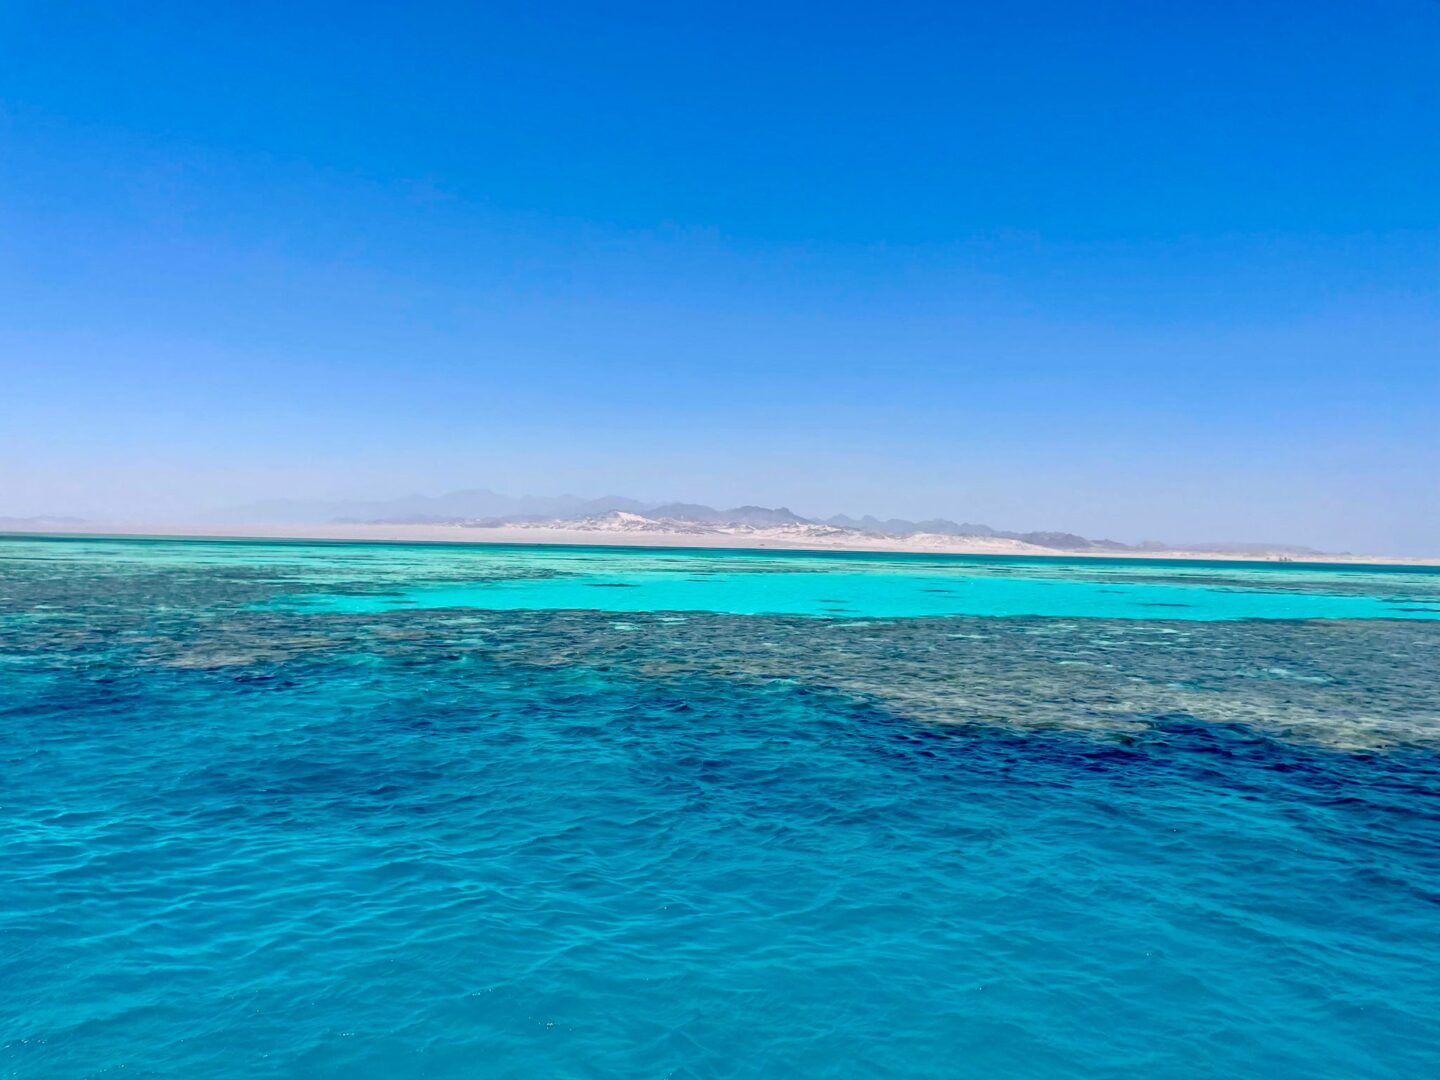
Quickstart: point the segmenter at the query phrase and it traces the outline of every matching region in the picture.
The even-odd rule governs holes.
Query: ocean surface
[[[1440,1075],[1440,571],[1389,567],[339,543],[0,538],[0,1075],[7,1077],[1415,1077]]]

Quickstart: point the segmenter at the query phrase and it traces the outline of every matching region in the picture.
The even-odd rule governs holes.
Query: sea
[[[1440,570],[1398,566],[429,544],[9,536],[0,544],[0,1076],[269,1078],[668,1077],[1420,1077],[1440,1075]]]

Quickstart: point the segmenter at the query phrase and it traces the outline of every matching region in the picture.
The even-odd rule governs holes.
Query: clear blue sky
[[[791,505],[797,511],[933,515],[1134,539],[1282,539],[1350,549],[1440,554],[1440,5],[1431,0],[942,4],[30,4],[0,6],[0,514],[141,512],[167,515],[264,496],[377,496],[468,487]]]

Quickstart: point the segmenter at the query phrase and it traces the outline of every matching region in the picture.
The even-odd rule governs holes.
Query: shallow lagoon
[[[333,544],[0,540],[0,748],[8,778],[0,812],[0,1063],[13,1076],[152,1075],[804,1075],[1388,1076],[1435,1072],[1440,836],[1440,575],[1425,571],[1284,566]]]

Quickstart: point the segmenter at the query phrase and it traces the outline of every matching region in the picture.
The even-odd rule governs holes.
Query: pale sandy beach
[[[870,536],[855,530],[811,526],[767,528],[736,527],[710,531],[632,530],[563,523],[566,527],[514,524],[496,527],[443,524],[336,523],[231,525],[116,522],[54,529],[9,528],[0,533],[23,534],[262,539],[284,539],[603,546],[876,552],[1042,557],[1144,559],[1188,559],[1212,561],[1369,564],[1431,566],[1440,565],[1440,559],[1345,553],[1301,557],[1280,553],[1223,553],[1165,549],[1136,552],[1081,552],[1049,548],[1007,538],[921,534],[906,537]]]

